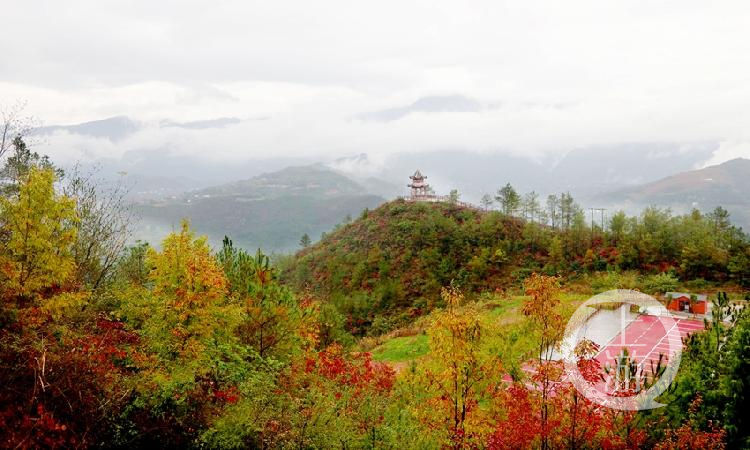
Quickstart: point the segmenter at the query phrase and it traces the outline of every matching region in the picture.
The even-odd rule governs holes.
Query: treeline
[[[602,210],[592,210],[589,218],[569,193],[552,194],[547,197],[545,206],[540,205],[537,194],[532,191],[522,196],[508,183],[497,192],[495,199],[504,215],[522,218],[526,223],[526,234],[532,238],[527,244],[533,249],[537,248],[536,239],[542,234],[542,249],[549,258],[532,263],[533,268],[547,271],[584,270],[623,270],[632,269],[649,272],[672,272],[684,279],[701,278],[718,281],[732,280],[745,286],[750,280],[750,246],[747,234],[731,224],[729,213],[721,206],[707,213],[695,209],[687,215],[675,215],[668,209],[653,207],[646,208],[639,216],[628,216],[622,211],[617,211],[610,217],[605,217]],[[483,205],[489,209],[493,204],[486,195]]]
[[[488,194],[484,195],[481,200],[482,207],[488,210],[493,208],[496,204],[501,212],[506,215],[518,217],[535,223],[546,224],[555,229],[569,229],[576,220],[583,218],[583,212],[569,192],[548,195],[544,204],[538,193],[534,191],[523,194],[517,192],[509,182],[496,192],[494,197]]]

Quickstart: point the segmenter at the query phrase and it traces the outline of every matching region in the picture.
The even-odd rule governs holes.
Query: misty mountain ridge
[[[535,159],[510,152],[476,152],[465,149],[442,149],[384,154],[374,160],[365,152],[352,152],[351,156],[333,157],[327,161],[320,157],[276,157],[250,158],[234,161],[209,159],[201,155],[182,154],[166,142],[161,148],[138,148],[126,150],[120,157],[109,157],[90,162],[103,168],[103,175],[112,180],[124,180],[131,188],[131,197],[140,203],[154,205],[164,204],[177,211],[177,204],[201,203],[215,197],[225,197],[224,201],[266,201],[291,196],[308,196],[324,202],[335,196],[375,196],[381,201],[408,194],[408,176],[416,169],[420,169],[438,194],[446,194],[453,189],[458,189],[462,200],[475,203],[485,194],[493,195],[503,185],[510,183],[520,192],[536,191],[543,199],[547,194],[570,191],[583,207],[623,208],[632,213],[644,205],[655,204],[683,211],[695,206],[705,211],[717,204],[725,205],[739,223],[746,227],[742,188],[733,188],[739,181],[726,185],[715,182],[688,183],[680,178],[660,181],[700,166],[711,159],[718,147],[716,142],[680,143],[635,142],[578,148]],[[165,120],[158,122],[140,122],[124,116],[72,125],[44,127],[35,132],[53,134],[57,131],[108,139],[117,144],[145,127],[180,128],[195,132],[206,129],[232,127],[242,120],[230,117],[184,122]],[[477,101],[461,96],[437,96],[419,99],[407,107],[390,109],[387,115],[392,113],[470,111],[484,107]],[[726,175],[689,175],[688,179],[726,179]],[[282,201],[271,207],[288,208]],[[346,212],[334,217],[338,222],[346,216]],[[642,192],[640,187],[655,183]]]
[[[356,217],[364,208],[374,208],[386,201],[383,197],[372,193],[363,185],[321,164],[303,166],[292,166],[273,172],[264,173],[248,179],[191,191],[178,196],[161,200],[137,203],[135,207],[142,220],[136,233],[138,239],[151,240],[176,227],[183,218],[187,218],[199,233],[206,234],[213,245],[218,245],[225,235],[230,236],[238,246],[250,249],[261,247],[265,250],[288,252],[298,248],[300,237],[306,233],[314,240],[349,217]]]
[[[200,120],[184,122],[179,122],[168,120],[164,120],[159,123],[160,127],[174,127],[190,129],[198,129],[221,128],[241,123],[241,119],[234,117],[223,117],[214,119]]]
[[[97,138],[102,138],[107,139],[113,142],[117,142],[130,136],[142,128],[142,124],[133,120],[126,116],[117,116],[113,117],[70,125],[55,125],[39,127],[33,130],[33,135],[45,136],[60,131]]]
[[[52,125],[35,128],[31,133],[40,136],[48,136],[60,131],[88,137],[107,139],[114,143],[129,137],[147,127],[149,123],[135,120],[127,116],[115,116],[107,118],[68,125]],[[156,122],[156,126],[162,128],[172,127],[197,130],[215,128],[222,128],[241,123],[242,119],[235,117],[219,117],[221,118],[206,119],[191,121],[175,121],[167,119]]]
[[[261,174],[246,180],[242,180],[198,190],[191,193],[192,196],[241,196],[258,199],[276,198],[287,195],[307,195],[325,197],[344,195],[356,195],[368,192],[364,187],[353,180],[330,169],[321,164],[303,166],[292,166],[273,172]]]
[[[406,176],[417,168],[422,170],[437,191],[446,194],[452,189],[458,189],[465,200],[478,202],[482,195],[494,193],[499,187],[509,182],[521,191],[534,190],[541,194],[568,191],[583,199],[592,198],[602,193],[650,182],[700,166],[711,158],[719,145],[715,142],[681,143],[638,142],[584,147],[565,150],[536,159],[508,151],[478,152],[467,149],[442,149],[400,152],[382,155],[375,162],[363,151],[347,157],[333,157],[326,162],[322,156],[282,157],[269,156],[240,158],[231,160],[215,160],[207,157],[208,149],[205,154],[184,154],[167,141],[156,147],[128,148],[120,157],[105,157],[89,162],[102,165],[111,178],[123,171],[133,178],[149,177],[152,181],[146,190],[136,185],[134,191],[149,193],[147,198],[155,198],[159,192],[175,196],[174,178],[195,180],[194,190],[220,185],[293,166],[311,164],[319,162],[364,184],[370,183],[372,190],[386,197],[403,195]],[[122,116],[74,125],[42,127],[36,133],[53,133],[57,130],[79,135],[110,139],[115,145],[145,127],[178,128],[197,133],[204,129],[233,127],[242,121],[234,116],[185,122],[165,120],[155,124],[138,121]],[[423,112],[470,111],[483,107],[478,101],[459,95],[423,97],[410,105],[396,110]],[[166,176],[163,187],[155,186],[153,181]],[[384,182],[391,186],[376,186]]]
[[[687,212],[694,208],[706,212],[720,206],[728,210],[732,217],[732,221],[747,230],[750,229],[750,199],[747,194],[750,190],[750,159],[736,158],[723,163],[696,170],[684,171],[653,182],[600,195],[594,200],[630,211],[634,211],[650,206],[668,207],[677,212]]]

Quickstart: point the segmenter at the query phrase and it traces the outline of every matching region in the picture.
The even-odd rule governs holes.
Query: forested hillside
[[[484,289],[491,290],[507,285],[510,279],[510,269],[516,264],[507,264],[510,257],[518,259],[523,252],[520,246],[523,233],[523,225],[520,220],[495,213],[488,213],[447,203],[414,203],[398,200],[384,205],[372,211],[364,211],[360,218],[352,223],[342,225],[324,237],[321,242],[299,252],[282,277],[298,289],[310,288],[317,294],[325,296],[347,312],[361,311],[369,314],[412,308],[418,312],[434,307],[441,288],[454,281],[474,290]]]
[[[673,215],[667,210],[649,208],[638,217],[628,217],[622,212],[615,214],[605,229],[587,222],[583,213],[568,194],[563,194],[564,203],[552,220],[520,219],[522,213],[512,214],[468,208],[449,203],[408,202],[401,200],[388,203],[372,211],[365,211],[358,220],[341,226],[314,245],[299,251],[283,272],[282,278],[299,290],[309,289],[336,304],[341,311],[352,316],[352,329],[358,333],[380,314],[420,314],[438,305],[440,288],[452,283],[468,293],[488,292],[516,287],[533,271],[574,279],[588,273],[634,271],[641,275],[640,284],[631,286],[650,291],[647,279],[684,280],[700,279],[709,282],[732,282],[745,286],[750,280],[750,244],[746,235],[731,224],[728,214],[721,207],[706,215],[697,211],[687,215]]]

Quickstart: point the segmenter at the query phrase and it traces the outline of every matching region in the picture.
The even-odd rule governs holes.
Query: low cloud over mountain
[[[358,115],[359,119],[367,121],[375,121],[386,122],[398,120],[412,113],[432,113],[455,112],[478,112],[484,109],[481,103],[471,98],[460,95],[450,95],[448,96],[434,96],[422,97],[407,106],[397,107],[371,112],[369,112]]]

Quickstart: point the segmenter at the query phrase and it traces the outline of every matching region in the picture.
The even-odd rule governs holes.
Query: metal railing
[[[448,203],[453,204],[464,207],[477,210],[482,210],[479,207],[470,203],[451,199],[451,197],[446,195],[424,195],[420,196],[401,196],[397,198],[409,202],[417,202],[440,203]]]

